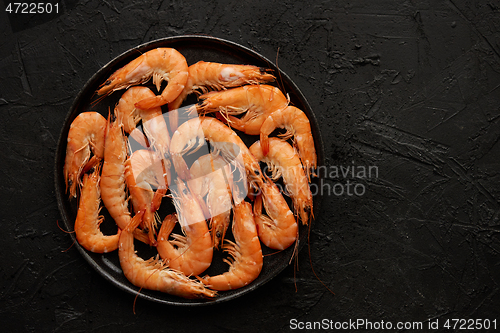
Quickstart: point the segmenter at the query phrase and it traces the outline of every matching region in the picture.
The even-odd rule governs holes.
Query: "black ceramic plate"
[[[323,165],[323,146],[317,122],[313,113],[305,98],[296,86],[285,73],[279,71],[273,63],[257,53],[238,44],[217,38],[201,36],[180,36],[153,41],[134,48],[124,53],[113,60],[96,73],[86,84],[76,98],[64,123],[58,143],[56,154],[55,169],[55,185],[58,204],[65,227],[69,230],[73,230],[77,209],[76,200],[69,200],[65,192],[65,185],[63,177],[63,169],[68,131],[71,123],[79,113],[87,111],[97,111],[107,117],[108,110],[113,108],[124,91],[117,91],[95,104],[96,97],[95,92],[102,83],[116,70],[148,50],[159,47],[166,47],[175,48],[185,56],[189,66],[201,60],[224,63],[249,64],[272,69],[274,75],[278,78],[276,84],[290,96],[291,104],[303,110],[309,118],[311,125],[317,151],[319,165]],[[143,289],[138,295],[142,298],[166,304],[190,306],[212,304],[230,300],[254,290],[273,278],[288,265],[293,254],[293,246],[286,250],[279,252],[262,247],[264,254],[270,254],[265,256],[263,269],[259,277],[246,287],[232,291],[220,292],[216,300],[188,300],[162,293]],[[130,283],[122,273],[116,251],[108,254],[96,254],[87,251],[77,244],[78,249],[91,266],[114,285],[132,294],[137,295],[139,289]],[[214,256],[214,262],[207,273],[211,274],[220,273],[227,269],[227,265],[222,263],[223,254],[217,252]],[[304,245],[307,241],[307,226],[301,226],[299,232],[300,245]],[[319,217],[320,195],[314,195],[314,217]],[[151,249],[144,249],[146,258],[154,253]],[[256,141],[258,137],[246,138],[246,144],[251,140]],[[106,226],[106,221],[102,228],[112,228],[108,232],[113,232],[112,227]],[[110,219],[104,208],[101,212]],[[314,182],[319,185],[319,179],[315,178]],[[71,237],[76,238],[72,232]]]

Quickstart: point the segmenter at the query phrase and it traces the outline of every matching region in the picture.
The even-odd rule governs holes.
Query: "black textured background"
[[[239,3],[235,1],[89,1],[60,1],[60,15],[28,17],[8,14],[0,6],[0,137],[1,147],[0,189],[1,243],[0,280],[0,321],[3,331],[99,332],[145,330],[186,331],[289,331],[291,318],[306,322],[326,319],[338,322],[361,319],[379,322],[417,321],[426,323],[454,318],[495,319],[500,326],[499,260],[500,208],[500,1],[428,0],[388,1],[312,1],[307,6],[295,1]],[[312,274],[306,247],[299,255],[299,271],[289,267],[268,284],[236,300],[213,306],[190,309],[155,304],[139,298],[133,315],[134,296],[117,289],[96,273],[72,246],[71,238],[57,227],[59,215],[54,191],[53,170],[56,143],[66,115],[78,91],[96,71],[116,56],[133,47],[158,38],[196,33],[223,38],[251,48],[272,60],[299,86],[316,114],[325,145],[326,166],[377,166],[379,177],[365,178],[327,176],[326,185],[349,182],[363,184],[367,190],[363,196],[326,195],[311,234],[311,259],[318,277],[336,294],[332,295]]]

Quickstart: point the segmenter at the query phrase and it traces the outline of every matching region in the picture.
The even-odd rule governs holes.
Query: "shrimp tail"
[[[261,148],[262,150],[263,156],[267,156],[267,155],[269,151],[269,138],[267,135],[263,135],[261,132],[260,137]]]
[[[176,154],[172,154],[174,155],[171,155],[172,160],[175,170],[180,178],[180,179],[185,180],[187,180],[191,178],[189,168],[186,163],[184,159],[181,155]]]
[[[159,107],[168,103],[162,95],[158,95],[158,96],[147,98],[135,103],[135,107],[144,110],[148,110],[157,107]]]
[[[173,213],[166,216],[160,228],[160,230],[158,234],[158,239],[161,241],[167,240],[170,235],[172,232],[178,220],[177,214]]]
[[[124,231],[128,232],[132,232],[137,229],[140,223],[142,222],[143,216],[145,212],[144,210],[137,212],[135,216],[132,218],[127,226]]]

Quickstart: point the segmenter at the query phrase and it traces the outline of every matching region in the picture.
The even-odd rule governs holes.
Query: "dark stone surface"
[[[3,145],[0,176],[1,199],[0,323],[8,331],[130,331],[139,329],[174,331],[289,331],[292,318],[305,323],[327,319],[336,322],[364,319],[374,322],[422,322],[424,327],[438,319],[441,329],[448,318],[500,320],[499,281],[500,144],[500,6],[497,1],[424,0],[420,1],[354,1],[313,1],[307,7],[295,1],[238,3],[233,1],[170,1],[60,1],[63,12],[50,20],[40,18],[19,28],[22,17],[0,12],[0,141]],[[307,247],[300,253],[297,273],[291,265],[268,284],[238,299],[214,306],[189,309],[162,305],[138,299],[133,314],[134,296],[117,289],[91,268],[72,245],[71,237],[58,228],[59,213],[53,186],[53,168],[56,143],[70,105],[86,81],[107,62],[128,49],[157,38],[198,33],[227,39],[248,47],[273,60],[301,89],[317,115],[325,145],[326,161],[325,199],[311,234],[311,258],[316,274],[336,295],[331,294],[316,278],[310,267]],[[378,174],[343,176],[340,167],[377,167]],[[365,186],[364,195],[335,195],[348,182]]]

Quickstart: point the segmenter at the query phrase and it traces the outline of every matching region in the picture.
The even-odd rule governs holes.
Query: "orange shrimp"
[[[140,109],[149,109],[163,105],[172,102],[183,90],[187,81],[188,75],[188,66],[186,60],[183,55],[173,48],[157,48],[144,53],[126,65],[115,72],[103,83],[98,91],[98,95],[108,95],[114,91],[126,88],[146,82],[152,77],[153,83],[159,92],[162,80],[167,80],[169,85],[162,91],[161,95],[147,98],[136,103],[136,107]]]
[[[84,168],[89,161],[92,152],[97,160],[102,159],[104,155],[104,144],[106,124],[106,119],[100,114],[96,112],[83,112],[76,117],[71,124],[68,135],[65,161],[64,170],[64,174],[67,192],[69,187],[70,197],[76,197],[76,193],[77,185],[81,185],[80,177]]]
[[[254,212],[255,220],[259,237],[263,244],[272,249],[283,250],[287,248],[297,240],[298,232],[298,225],[294,215],[289,208],[287,203],[280,192],[276,184],[269,180],[263,183],[261,187],[262,193],[256,199],[254,203]],[[264,205],[267,215],[262,214],[262,204]]]
[[[168,170],[165,176],[164,175],[162,162],[154,152],[142,149],[134,152],[125,162],[125,178],[135,212],[141,211],[145,211],[143,218],[143,223],[144,229],[148,231],[149,241],[152,246],[156,244],[155,234],[157,225],[154,213],[157,211],[161,204],[161,200],[166,193],[168,182],[164,182],[170,178]],[[151,185],[155,186],[158,189],[154,192]]]
[[[288,106],[289,100],[278,88],[268,85],[249,85],[218,92],[210,92],[199,97],[204,100],[198,108],[198,112],[206,113],[219,111],[227,121],[230,126],[247,134],[256,135],[260,134],[260,128],[265,119],[273,112],[283,109]],[[240,119],[232,115],[237,115],[245,113]]]
[[[206,154],[197,159],[192,165],[190,169],[191,175],[194,178],[190,180],[190,188],[201,197],[206,196],[207,207],[210,214],[210,227],[213,243],[213,247],[217,249],[223,241],[230,222],[230,216],[232,207],[231,192],[232,175],[229,164],[220,156],[212,156],[212,154]]]
[[[133,232],[141,222],[143,212],[139,212],[131,220],[130,224],[121,232],[118,252],[121,267],[126,278],[134,285],[138,287],[158,291],[185,298],[192,299],[205,298],[209,299],[214,298],[217,294],[215,291],[207,289],[203,284],[198,281],[189,278],[180,272],[168,268],[158,258],[151,258],[148,260],[144,260],[135,253]]]
[[[247,177],[246,179],[252,188],[258,188],[258,185],[263,181],[259,163],[251,153],[248,148],[238,135],[230,128],[217,119],[210,117],[199,117],[190,119],[184,123],[174,132],[171,142],[170,151],[173,158],[184,154],[194,147],[198,141],[198,148],[205,143],[204,139],[208,140],[214,148],[218,150],[225,158],[239,165],[244,165]]]
[[[113,251],[117,249],[120,235],[120,229],[116,235],[104,236],[99,227],[104,220],[104,216],[99,216],[100,196],[99,181],[100,163],[94,169],[91,175],[85,174],[83,178],[83,185],[79,203],[78,211],[74,228],[77,240],[79,244],[89,251],[96,253],[105,253]]]
[[[165,120],[163,117],[161,107],[157,107],[145,110],[140,109],[135,106],[136,103],[145,99],[155,97],[155,95],[149,88],[142,86],[136,86],[128,89],[121,97],[115,108],[114,112],[118,122],[123,124],[123,128],[125,132],[130,134],[135,140],[144,145],[145,140],[143,135],[140,131],[136,129],[137,124],[142,120],[144,131],[151,145],[163,154],[168,153],[170,138]]]
[[[218,63],[200,61],[188,67],[189,74],[186,86],[180,95],[173,102],[168,105],[170,110],[179,108],[186,97],[194,91],[199,90],[206,94],[209,90],[221,90],[232,87],[236,87],[248,84],[255,84],[272,81],[275,79],[273,75],[266,73],[269,70],[251,65],[224,64]]]
[[[101,195],[102,200],[107,210],[118,226],[122,230],[129,224],[131,217],[128,205],[128,200],[126,192],[125,169],[125,162],[127,158],[127,146],[126,139],[122,131],[122,125],[115,121],[112,124],[108,121],[106,132],[104,158],[100,183]],[[135,232],[137,238],[146,243],[149,244],[148,236],[137,229]]]
[[[266,163],[272,173],[272,179],[275,180],[282,177],[285,185],[285,191],[292,199],[296,215],[300,218],[303,224],[308,224],[312,211],[313,201],[307,177],[303,169],[300,159],[295,150],[289,143],[278,138],[271,137],[269,140],[269,153],[264,157],[261,146],[260,141],[255,142],[250,148],[250,152],[254,155],[256,159]]]
[[[262,125],[260,131],[260,139],[262,150],[265,157],[269,150],[269,143],[268,136],[277,128],[286,128],[286,133],[279,135],[281,138],[286,139],[293,137],[293,143],[297,150],[309,180],[310,180],[311,174],[317,166],[317,157],[313,137],[311,131],[310,123],[305,113],[301,110],[293,106],[288,106],[287,108],[276,111],[269,115]]]
[[[208,268],[212,262],[213,252],[212,241],[205,218],[204,214],[196,199],[190,192],[184,183],[180,180],[171,189],[173,193],[173,201],[178,215],[171,214],[165,218],[159,232],[157,249],[160,256],[170,268],[180,271],[189,276],[200,274]],[[177,215],[185,237],[175,234],[171,234],[177,220]],[[168,239],[170,234],[174,238],[170,242]]]
[[[235,239],[235,244],[227,239],[223,249],[230,254],[231,258],[224,261],[230,265],[228,272],[215,276],[205,276],[199,279],[208,287],[215,290],[230,290],[244,287],[256,279],[259,275],[263,266],[263,259],[261,247],[253,217],[251,204],[245,201],[243,201],[234,206],[234,215],[232,227],[232,231]]]

